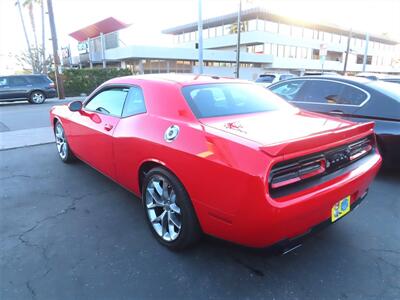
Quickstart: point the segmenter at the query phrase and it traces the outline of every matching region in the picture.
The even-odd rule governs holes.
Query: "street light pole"
[[[239,0],[239,7],[237,23],[237,39],[236,58],[236,78],[239,78],[240,62],[240,43],[241,25],[241,9],[242,7],[241,0]]]
[[[60,59],[58,53],[58,47],[57,36],[54,18],[53,8],[52,4],[52,0],[47,0],[48,10],[49,20],[51,32],[52,45],[53,51],[55,70],[55,76],[58,93],[59,99],[65,99],[64,87],[63,80],[59,73],[59,69],[58,68],[60,64]]]
[[[349,56],[350,47],[350,43],[352,36],[352,29],[350,29],[348,37],[346,53],[345,58],[343,73],[343,75],[346,75],[347,70],[348,54]]]
[[[366,34],[365,43],[365,48],[363,60],[363,66],[362,71],[364,72],[366,71],[366,67],[368,51],[369,35],[368,31]]]
[[[199,59],[198,57],[199,69],[199,74],[203,74],[203,30],[202,11],[202,0],[198,0],[198,51]]]

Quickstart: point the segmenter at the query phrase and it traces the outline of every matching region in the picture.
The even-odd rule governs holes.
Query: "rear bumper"
[[[54,89],[49,89],[45,91],[45,94],[46,98],[53,98],[57,97],[57,93],[56,89],[52,88]]]
[[[312,231],[323,224],[330,222],[331,210],[334,204],[350,195],[350,201],[352,210],[358,203],[358,199],[362,198],[380,168],[382,160],[377,152],[360,160],[358,164],[344,173],[316,186],[283,198],[274,199],[266,195],[251,195],[248,199],[244,199],[237,212],[229,222],[210,216],[206,222],[201,222],[208,225],[203,230],[207,233],[238,244],[258,248],[264,248],[283,241],[291,241]]]

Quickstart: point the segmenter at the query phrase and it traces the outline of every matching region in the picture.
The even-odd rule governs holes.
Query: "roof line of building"
[[[350,29],[342,27],[337,25],[325,23],[316,23],[293,18],[273,13],[262,7],[256,7],[245,10],[243,10],[241,16],[242,21],[246,21],[254,19],[259,19],[278,22],[290,25],[295,25],[305,27],[311,29],[322,30],[327,32],[345,35],[349,34]],[[203,20],[203,28],[205,29],[218,26],[232,24],[237,22],[237,12],[232,13]],[[166,29],[162,31],[162,33],[175,35],[193,31],[197,31],[198,25],[197,21],[192,23],[186,24]],[[399,41],[383,35],[375,34],[371,34],[369,38],[370,40],[393,45],[399,44]],[[361,39],[365,39],[366,32],[352,30],[352,36]]]

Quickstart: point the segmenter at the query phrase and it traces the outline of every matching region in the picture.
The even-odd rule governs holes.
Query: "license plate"
[[[341,200],[334,205],[331,210],[331,221],[334,222],[345,215],[350,211],[350,196],[347,196],[347,197]]]

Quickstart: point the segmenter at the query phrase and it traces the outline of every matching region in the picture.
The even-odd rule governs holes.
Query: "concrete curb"
[[[20,130],[1,132],[0,135],[0,150],[6,150],[18,148],[38,145],[52,143],[54,142],[54,135],[52,127],[42,127],[40,128],[26,129]]]

